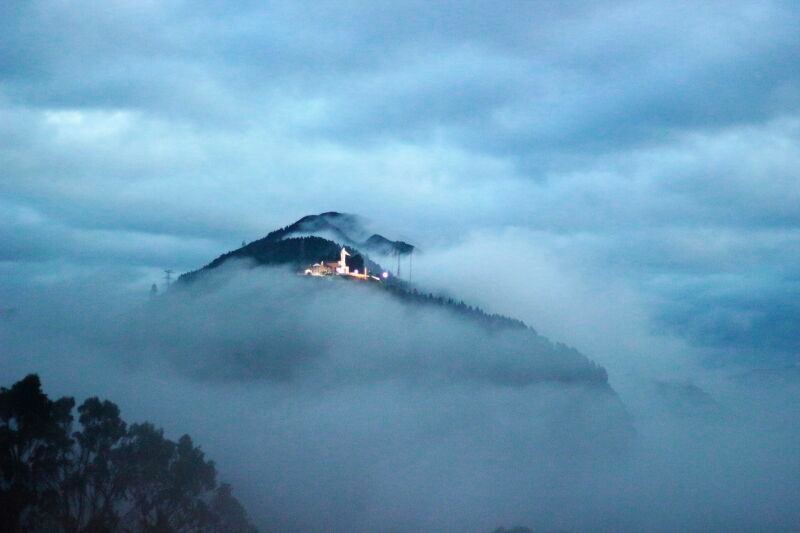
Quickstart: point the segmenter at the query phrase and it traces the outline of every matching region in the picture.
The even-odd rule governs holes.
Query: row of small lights
[[[382,278],[386,279],[389,277],[389,273],[385,271],[382,274]],[[354,274],[359,274],[359,272],[356,268],[356,270],[354,270]]]

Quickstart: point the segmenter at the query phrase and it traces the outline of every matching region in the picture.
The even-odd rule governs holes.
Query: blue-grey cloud
[[[303,3],[62,2],[11,0],[0,7],[0,183],[4,269],[19,281],[33,264],[69,264],[76,268],[125,263],[151,273],[163,268],[191,269],[211,256],[309,213],[334,209],[365,214],[415,242],[436,246],[461,239],[478,228],[522,227],[560,241],[565,260],[627,279],[653,303],[652,317],[670,316],[669,323],[701,323],[714,306],[756,305],[766,317],[783,308],[770,297],[748,298],[748,288],[760,283],[768,296],[789,291],[798,271],[798,120],[800,116],[799,11],[793,2],[593,2],[569,6],[525,2],[437,4],[423,2]],[[725,287],[737,296],[726,302],[690,304],[686,285]],[[774,335],[768,326],[753,326],[765,339]]]

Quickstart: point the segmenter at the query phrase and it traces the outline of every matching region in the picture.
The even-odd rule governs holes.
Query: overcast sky
[[[334,209],[362,214],[390,237],[401,237],[430,250],[456,247],[478,236],[515,234],[591,279],[621,279],[647,302],[647,320],[654,331],[667,332],[719,356],[766,364],[794,362],[800,347],[800,91],[800,9],[796,2],[394,2],[192,2],[135,0],[53,1],[5,0],[0,11],[0,296],[46,281],[103,270],[148,287],[162,269],[189,270],[230,249],[308,214]]]

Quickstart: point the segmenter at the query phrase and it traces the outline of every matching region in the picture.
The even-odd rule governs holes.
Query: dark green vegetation
[[[349,246],[359,248],[368,252],[389,255],[406,255],[412,253],[415,247],[408,243],[401,241],[393,241],[379,234],[372,234],[368,239],[362,239],[366,232],[359,217],[355,215],[333,211],[314,215],[308,215],[289,225],[274,231],[267,235],[266,239],[279,240],[295,236],[322,233],[330,235],[337,241]]]
[[[194,281],[210,270],[214,269],[231,260],[244,260],[256,265],[287,266],[294,268],[300,268],[319,261],[333,262],[338,261],[341,248],[345,246],[351,255],[348,261],[349,267],[363,272],[365,264],[371,272],[380,272],[384,270],[380,265],[370,260],[356,248],[360,247],[370,252],[389,255],[406,255],[414,251],[414,246],[402,241],[392,241],[378,234],[374,234],[362,242],[352,236],[354,232],[360,231],[358,219],[353,215],[331,212],[304,217],[292,224],[271,232],[266,236],[220,256],[199,270],[184,274],[179,278],[183,283]],[[334,237],[336,241],[312,235],[316,233],[322,233]]]
[[[497,314],[490,314],[476,306],[467,305],[463,300],[457,301],[451,298],[431,293],[424,293],[403,283],[395,283],[393,284],[384,284],[383,288],[401,300],[416,304],[436,306],[475,320],[493,329],[504,328],[534,331],[522,321]]]
[[[341,236],[343,240],[351,240],[341,229],[329,221],[348,220],[352,215],[331,212],[304,217],[293,224],[272,232],[264,237],[218,257],[202,268],[180,275],[178,286],[196,282],[229,261],[239,260],[250,266],[288,266],[296,270],[318,261],[334,262],[339,260],[342,244],[316,236],[289,237],[301,231],[326,231]],[[493,327],[528,328],[523,322],[497,314],[489,314],[477,307],[469,306],[462,301],[458,302],[449,297],[420,292],[401,279],[391,277],[378,285],[400,299],[412,303],[438,306],[479,321]],[[384,271],[383,267],[351,246],[345,245],[351,255],[348,259],[348,265],[353,269],[363,270],[365,263],[370,272],[378,273]],[[390,241],[375,233],[366,242],[381,247],[398,248],[400,255],[410,253],[414,247],[401,241]]]
[[[214,283],[212,274],[229,261],[238,260],[247,267],[268,266],[287,266],[297,271],[317,261],[338,261],[342,244],[317,236],[292,236],[305,232],[322,231],[352,242],[347,232],[356,227],[357,218],[352,215],[330,212],[303,218],[291,225],[272,232],[264,237],[218,257],[200,269],[180,276],[177,288],[186,288],[203,279],[204,288],[210,288]],[[524,338],[527,346],[562,362],[581,360],[587,363],[580,372],[556,373],[554,379],[560,381],[578,381],[607,385],[607,375],[605,369],[592,363],[574,349],[559,343],[551,343],[522,321],[497,314],[490,314],[479,308],[447,296],[421,291],[405,281],[391,275],[386,281],[368,284],[371,290],[384,291],[405,304],[417,308],[436,308],[468,321],[488,333],[511,331]],[[355,248],[345,245],[352,256],[348,258],[348,265],[353,269],[362,269],[365,262],[371,272],[383,272],[382,267]],[[393,246],[406,243],[389,241],[379,236],[373,235],[375,243],[382,239]],[[345,283],[352,282],[346,278],[332,277],[333,281]],[[308,283],[314,283],[319,279],[309,278]]]
[[[128,425],[122,420],[116,404],[91,397],[77,408],[80,430],[73,431],[75,400],[67,397],[52,401],[42,391],[39,376],[29,375],[9,388],[0,388],[0,531],[95,532],[178,532],[191,531],[214,532],[255,532],[241,504],[232,495],[229,484],[217,484],[215,466],[192,441],[187,434],[176,442],[166,439],[161,430],[148,423]]]
[[[342,245],[329,240],[314,236],[289,238],[281,240],[274,240],[269,236],[250,243],[236,250],[223,254],[201,269],[184,274],[178,280],[182,283],[189,283],[201,278],[209,271],[215,269],[232,260],[241,260],[257,266],[288,266],[298,269],[319,261],[333,262],[339,260]],[[348,259],[348,265],[353,269],[363,270],[365,258],[356,250],[347,246],[348,252],[352,254]],[[382,268],[375,263],[367,260],[367,265],[371,271],[379,272]]]

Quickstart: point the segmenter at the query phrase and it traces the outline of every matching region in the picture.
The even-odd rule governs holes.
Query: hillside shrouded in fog
[[[217,462],[258,525],[265,530],[490,530],[503,523],[523,523],[551,529],[675,529],[688,522],[704,529],[783,527],[798,518],[791,503],[796,493],[796,413],[784,403],[797,392],[797,381],[757,375],[733,377],[700,370],[692,379],[710,384],[711,392],[666,376],[657,381],[643,373],[621,379],[628,406],[608,384],[605,372],[572,348],[556,345],[523,327],[495,326],[450,307],[404,299],[373,284],[297,276],[291,268],[257,267],[240,260],[221,266],[207,277],[149,300],[106,279],[101,291],[94,280],[28,292],[18,311],[0,323],[4,344],[4,379],[34,368],[61,393],[76,391],[113,397],[128,417],[151,419],[176,435],[188,431]],[[748,508],[729,508],[726,502],[747,497]],[[773,488],[754,497],[749,488],[767,483]],[[775,498],[786,507],[775,515]]]
[[[56,501],[39,466],[46,458],[17,457],[21,440],[40,450],[59,439],[65,465],[80,456],[68,433],[82,428],[77,407],[94,396],[114,402],[129,425],[150,422],[173,445],[188,433],[261,531],[484,531],[521,526],[540,531],[789,531],[800,526],[800,411],[800,178],[800,9],[795,1],[597,2],[240,2],[8,0],[0,3],[0,387],[8,388],[35,373],[63,423],[63,396],[76,399],[73,428],[40,424],[29,434],[20,412],[49,405],[34,393],[0,401],[0,495]],[[327,276],[343,248],[362,278]],[[153,470],[173,502],[180,499],[167,480],[182,476]],[[189,502],[210,506],[211,488]],[[297,275],[315,264],[324,277]],[[105,458],[125,473],[129,461]],[[120,486],[143,487],[122,475]]]

